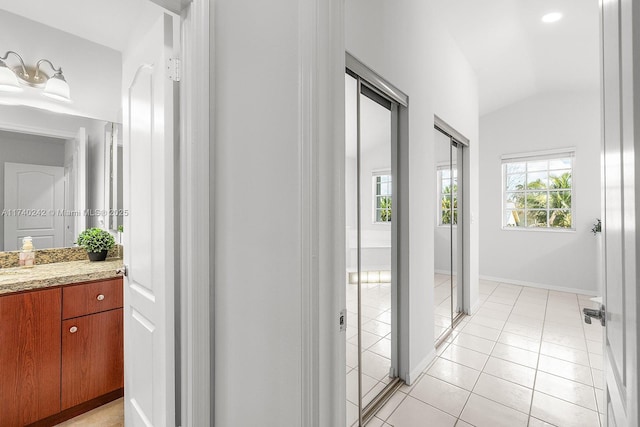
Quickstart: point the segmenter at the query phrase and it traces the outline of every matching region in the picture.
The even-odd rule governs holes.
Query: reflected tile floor
[[[389,283],[376,283],[370,284],[362,283],[362,344],[363,348],[362,359],[362,372],[363,402],[364,406],[376,397],[379,393],[390,381],[389,374],[391,363],[391,292]],[[346,343],[347,351],[346,370],[347,424],[352,424],[358,418],[358,350],[357,321],[358,311],[357,286],[353,284],[347,284],[346,292],[347,306],[347,326]]]
[[[480,281],[480,307],[474,315],[465,317],[445,343],[438,348],[436,358],[411,386],[403,386],[367,426],[386,427],[440,426],[515,427],[519,426],[598,427],[604,425],[602,346],[603,330],[599,323],[585,324],[581,313],[583,307],[595,307],[589,296],[485,281]]]
[[[118,399],[101,406],[67,421],[57,425],[54,427],[120,427],[124,426],[124,407],[123,398]]]

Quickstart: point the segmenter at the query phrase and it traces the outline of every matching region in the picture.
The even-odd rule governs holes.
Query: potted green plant
[[[89,228],[80,233],[76,242],[78,246],[82,247],[86,250],[91,261],[103,261],[106,259],[108,251],[115,245],[115,240],[112,234],[105,230],[98,228]]]

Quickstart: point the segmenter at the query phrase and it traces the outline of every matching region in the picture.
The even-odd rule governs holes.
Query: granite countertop
[[[101,262],[92,262],[87,260],[63,262],[37,265],[32,268],[15,267],[11,268],[0,268],[0,295],[22,291],[40,289],[50,287],[96,280],[107,279],[119,276],[115,271],[123,266],[123,260],[114,258]]]

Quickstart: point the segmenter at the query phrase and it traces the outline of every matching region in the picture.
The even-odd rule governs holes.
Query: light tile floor
[[[115,400],[60,424],[56,425],[55,427],[124,427],[124,407],[123,398],[120,398]]]
[[[602,327],[596,321],[591,325],[584,324],[581,312],[583,307],[594,307],[588,296],[491,282],[480,281],[480,307],[474,316],[467,316],[437,352],[437,357],[412,386],[403,386],[367,426],[403,427],[424,426],[437,427],[441,426],[514,427],[520,426],[599,427],[603,421]]]

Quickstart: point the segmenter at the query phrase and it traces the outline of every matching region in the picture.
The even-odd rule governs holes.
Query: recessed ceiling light
[[[551,23],[559,21],[562,17],[562,13],[558,12],[554,12],[546,14],[542,17],[542,21],[546,23]]]

